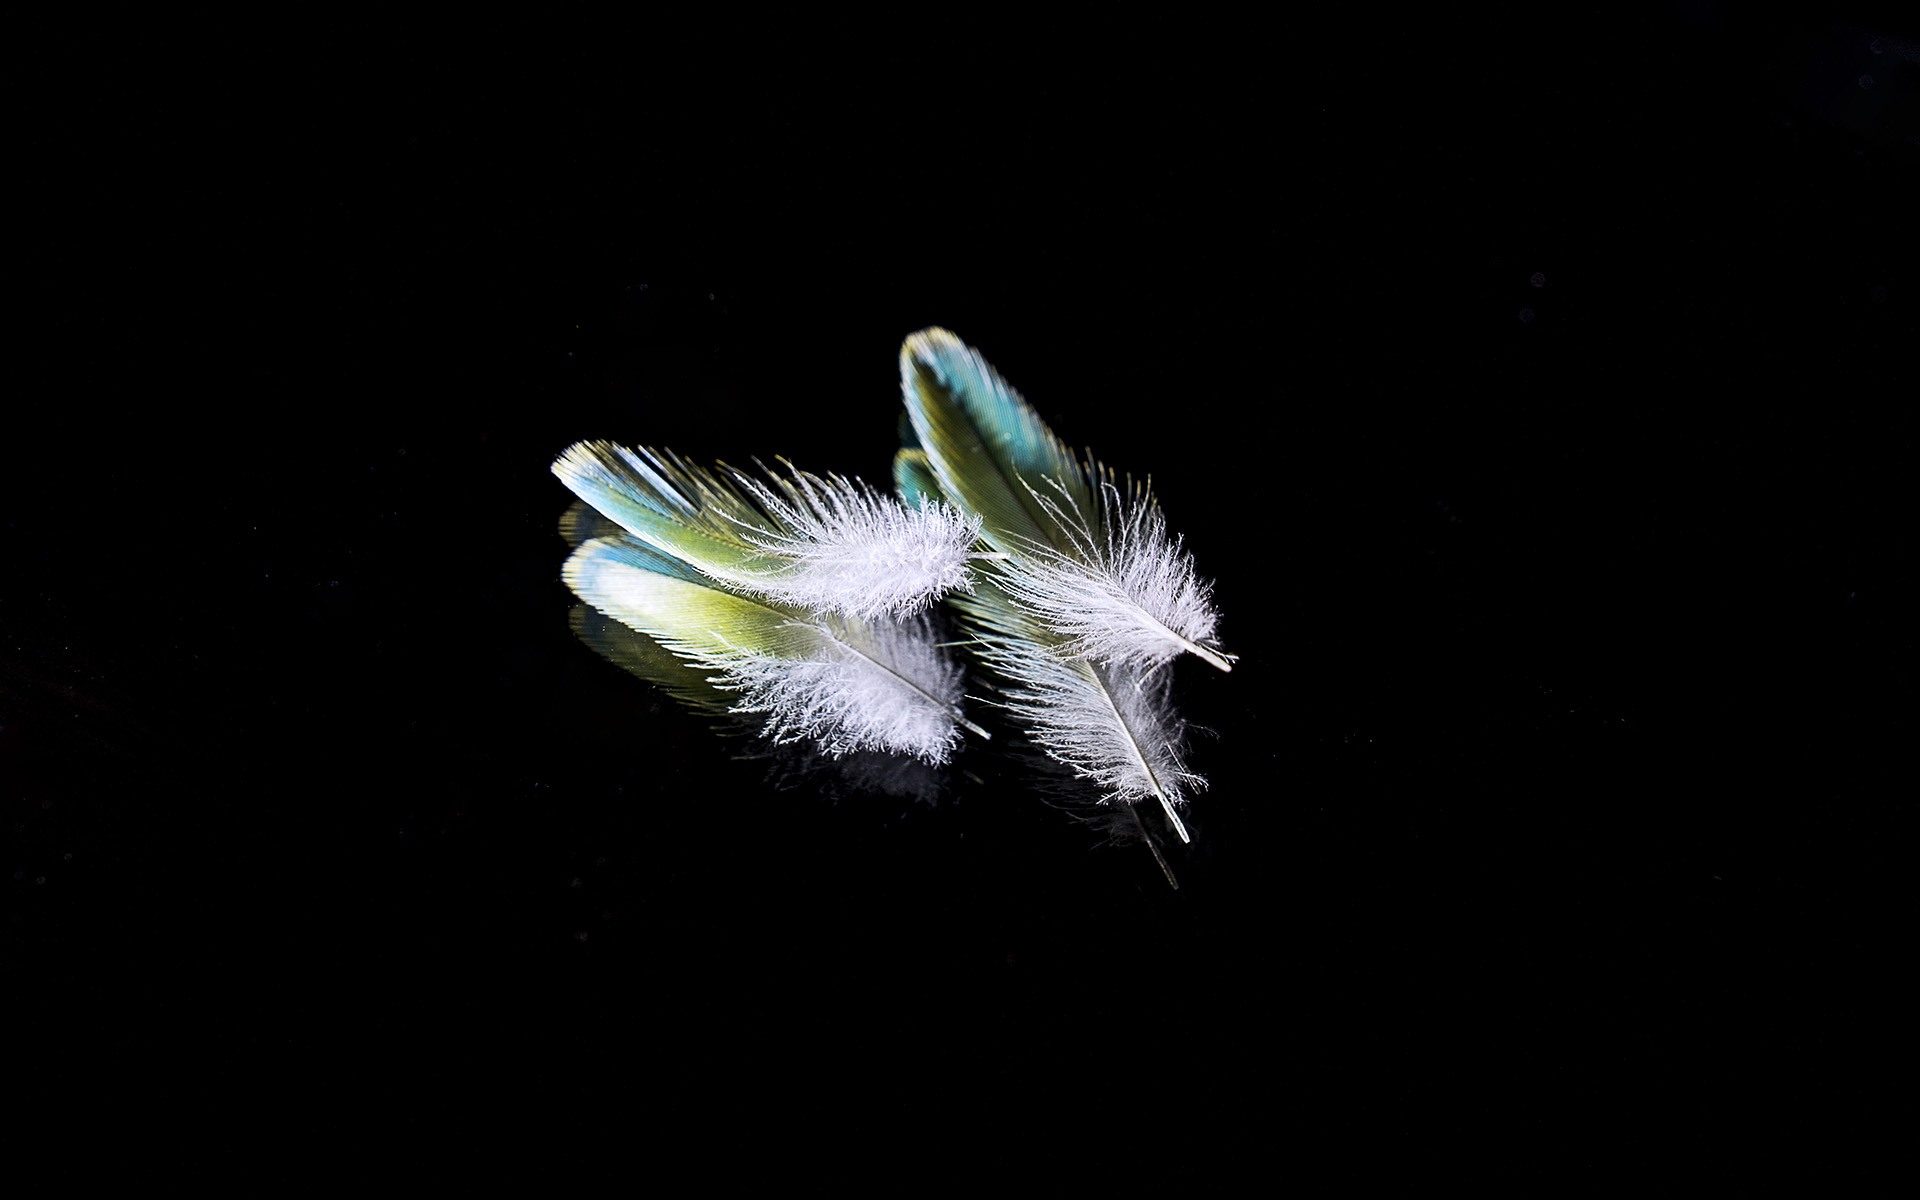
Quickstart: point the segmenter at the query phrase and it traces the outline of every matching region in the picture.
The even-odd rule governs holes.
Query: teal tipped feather
[[[972,636],[972,651],[998,678],[999,702],[1026,724],[1037,744],[1115,801],[1157,799],[1176,835],[1188,839],[1177,808],[1206,781],[1184,765],[1185,725],[1169,702],[1169,675],[1156,669],[1176,654],[1191,651],[1224,671],[1232,661],[1211,644],[1217,620],[1208,593],[1144,485],[1120,485],[1099,465],[1076,458],[1019,395],[974,351],[945,330],[929,329],[907,338],[900,356],[903,395],[912,435],[893,461],[895,485],[902,497],[937,496],[982,518],[981,540],[998,552],[969,593],[949,597]]]
[[[1119,485],[1098,462],[1078,459],[1023,399],[972,349],[946,330],[932,328],[907,337],[900,354],[903,397],[924,467],[911,448],[896,458],[896,487],[925,491],[929,474],[947,501],[982,519],[981,538],[1006,558],[1011,598],[1070,643],[1069,651],[1103,662],[1151,666],[1190,652],[1225,672],[1233,661],[1214,644],[1218,621],[1210,590],[1177,538],[1170,536],[1156,501],[1146,484]]]
[[[1036,545],[1068,553],[1071,543],[1034,489],[1049,479],[1067,491],[1071,503],[1083,511],[1092,511],[1092,495],[1082,466],[1025,401],[974,350],[943,329],[931,328],[907,337],[899,357],[906,416],[947,501],[983,519],[982,538],[999,552],[1017,555]]]
[[[554,473],[593,508],[634,537],[728,587],[811,609],[865,619],[907,615],[923,610],[942,593],[970,586],[969,565],[980,522],[936,501],[907,506],[861,482],[838,476],[821,477],[794,469],[763,481],[729,468],[707,471],[666,450],[630,449],[605,442],[582,442],[566,450],[553,465]]]

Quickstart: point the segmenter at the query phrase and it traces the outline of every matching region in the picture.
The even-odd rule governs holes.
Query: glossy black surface
[[[378,1147],[462,1176],[514,1161],[751,1166],[811,1179],[886,1157],[992,1164],[1017,1151],[1195,1169],[1244,1159],[1277,1180],[1739,1178],[1760,1167],[1865,1173],[1895,1133],[1874,1081],[1911,1046],[1895,984],[1910,938],[1916,152],[1920,30],[1832,20],[1764,23],[1693,4],[1613,23],[1360,21],[1265,39],[1230,30],[928,31],[881,49],[786,56],[634,25],[493,51],[317,33],[288,54],[169,68],[138,52],[52,69],[27,112],[6,511],[0,690],[14,1088],[53,1129],[95,1145],[158,1131],[152,1170],[225,1177],[232,1147],[275,1146],[285,1176],[372,1164]],[[781,775],[591,653],[569,634],[552,457],[587,436],[884,479],[897,438],[899,340],[933,323],[974,342],[1068,440],[1152,481],[1217,591],[1234,672],[1179,665],[1204,793],[1171,890],[1142,848],[1102,848],[1001,751],[970,745],[935,804]],[[85,1180],[98,1157],[48,1152],[57,1174]]]

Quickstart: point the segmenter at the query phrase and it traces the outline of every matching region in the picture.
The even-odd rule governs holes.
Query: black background
[[[274,1147],[270,1179],[405,1159],[440,1179],[527,1161],[566,1174],[602,1162],[640,1178],[676,1162],[824,1179],[903,1151],[932,1170],[980,1164],[1254,1165],[1263,1179],[1580,1179],[1869,1173],[1890,1149],[1912,1008],[1894,965],[1911,954],[1912,497],[1920,30],[1861,12],[1782,21],[1696,4],[1564,17],[1123,25],[1102,9],[1072,25],[659,23],[392,29],[297,17],[278,29],[49,30],[30,39],[11,160],[16,260],[0,661],[11,1090],[43,1121],[21,1131],[40,1163],[81,1180],[158,1134],[134,1166],[218,1179]],[[896,442],[899,340],[936,323],[975,343],[1066,438],[1153,482],[1223,607],[1232,674],[1182,663],[1178,691],[1207,777],[1173,891],[1141,847],[1112,847],[1039,798],[1018,762],[971,745],[936,805],[778,776],[571,637],[552,457],[587,436],[883,478]]]

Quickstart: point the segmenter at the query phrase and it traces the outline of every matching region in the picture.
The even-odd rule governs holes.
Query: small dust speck
[[[1532,307],[1522,308],[1518,314],[1519,321],[1524,324],[1530,324],[1534,323],[1536,319],[1536,315]]]

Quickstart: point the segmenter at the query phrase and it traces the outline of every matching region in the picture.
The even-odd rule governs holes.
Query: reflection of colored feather
[[[586,604],[576,605],[569,613],[570,626],[580,640],[615,665],[656,686],[694,710],[714,717],[729,712],[735,702],[733,695],[716,686],[710,679],[714,672],[676,656],[650,636]]]
[[[1168,702],[1168,676],[1153,669],[1183,651],[1196,654],[1224,670],[1231,662],[1210,644],[1217,622],[1207,591],[1145,488],[1120,489],[1097,464],[1078,462],[1038,416],[977,354],[942,329],[909,336],[901,352],[903,392],[912,433],[893,464],[896,488],[906,498],[938,497],[982,519],[981,538],[999,554],[980,570],[974,590],[949,598],[972,632],[974,653],[1000,677],[1000,702],[1027,722],[1035,742],[1113,799],[1132,802],[1154,796],[1183,841],[1187,836],[1176,807],[1205,781],[1182,763],[1184,725]]]
[[[935,764],[947,760],[959,738],[960,714],[961,674],[936,642],[930,621],[923,616],[896,622],[871,622],[731,593],[694,570],[631,537],[590,539],[577,547],[562,571],[566,582],[588,605],[642,633],[695,668],[708,672],[713,685],[738,695],[732,710],[764,717],[766,734],[778,743],[812,738],[824,752],[835,756],[869,750],[909,754]]]
[[[618,537],[624,533],[623,529],[616,523],[603,516],[584,500],[576,500],[563,512],[558,525],[558,532],[569,547],[575,547],[597,537]]]
[[[767,782],[779,789],[805,785],[836,794],[883,795],[936,804],[943,777],[938,768],[909,755],[877,751],[829,755],[804,742],[776,745],[758,740],[762,724],[753,716],[732,711],[738,697],[712,683],[713,671],[677,657],[652,638],[586,604],[576,605],[569,613],[570,626],[581,641],[610,662],[658,688],[710,722],[720,736],[753,739],[752,745],[736,751],[734,758],[768,763]]]
[[[840,477],[820,477],[796,470],[761,481],[734,470],[723,473],[702,469],[667,451],[633,450],[603,442],[584,442],[571,447],[554,463],[554,472],[583,499],[633,537],[689,565],[727,587],[802,607],[864,619],[905,615],[922,610],[939,595],[969,586],[969,555],[980,524],[938,501],[906,506],[860,482]]]

